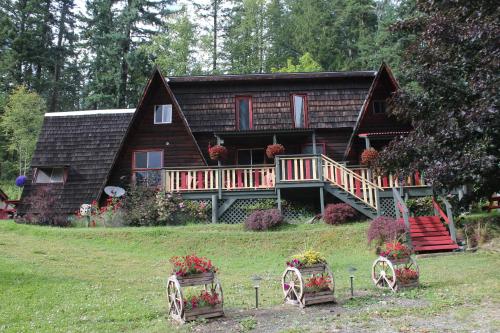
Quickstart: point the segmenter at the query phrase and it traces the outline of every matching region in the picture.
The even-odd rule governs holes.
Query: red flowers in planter
[[[411,249],[407,246],[398,242],[394,242],[396,243],[386,243],[385,248],[386,246],[386,250],[381,253],[380,255],[389,259],[400,259],[408,257],[411,255]]]
[[[218,269],[212,265],[211,261],[205,257],[198,257],[195,255],[188,255],[182,257],[176,256],[171,258],[170,262],[173,266],[173,270],[176,275],[181,277],[196,274],[206,273],[211,272],[215,273]]]
[[[275,157],[277,155],[283,154],[285,151],[285,149],[283,145],[279,144],[272,144],[267,146],[266,153],[267,157],[271,159]]]
[[[402,284],[408,284],[418,280],[419,276],[418,272],[415,270],[411,268],[405,267],[401,267],[403,268],[399,268],[395,269],[395,273],[398,281]]]
[[[214,306],[221,303],[218,293],[215,292],[211,293],[207,291],[203,290],[200,294],[199,296],[194,296],[188,297],[188,300],[184,299],[184,303],[187,309],[192,309],[204,307],[209,306]]]
[[[226,158],[227,156],[227,148],[221,145],[215,145],[213,146],[209,146],[208,148],[208,152],[211,159],[215,161],[222,160]]]
[[[361,155],[361,164],[370,166],[371,165],[373,164],[378,157],[379,156],[379,152],[375,149],[371,147],[369,148],[364,150]]]
[[[314,275],[311,277],[306,279],[305,284],[305,288],[306,292],[315,292],[331,290],[330,289],[331,280],[329,276],[321,274],[316,274],[318,275]]]

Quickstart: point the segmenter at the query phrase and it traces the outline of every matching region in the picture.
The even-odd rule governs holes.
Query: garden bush
[[[500,214],[496,213],[484,213],[478,214],[467,215],[459,217],[456,223],[457,229],[457,238],[464,238],[468,248],[475,248],[483,244],[496,237],[500,237]]]
[[[368,243],[372,246],[373,242],[375,246],[380,247],[385,243],[389,243],[394,242],[402,237],[407,231],[404,221],[400,220],[396,220],[390,217],[384,216],[379,216],[373,220],[370,224],[367,235],[368,239]]]
[[[266,230],[273,228],[282,224],[284,220],[283,216],[278,209],[270,209],[266,210],[259,210],[255,211],[246,218],[245,223],[245,228],[249,230],[257,231]]]
[[[343,203],[338,204],[330,204],[326,206],[325,211],[323,216],[323,220],[328,224],[334,225],[343,223],[354,218],[357,214],[355,210],[350,205]]]
[[[425,196],[427,197],[423,197],[415,199],[410,199],[406,201],[406,204],[410,213],[415,216],[433,216],[434,214],[434,209],[433,205],[432,198],[431,196]]]
[[[64,216],[58,215],[55,211],[57,203],[56,199],[53,193],[53,188],[50,186],[39,186],[26,199],[27,204],[30,206],[30,213],[17,220],[20,223],[55,226],[66,227],[70,225],[69,220]]]

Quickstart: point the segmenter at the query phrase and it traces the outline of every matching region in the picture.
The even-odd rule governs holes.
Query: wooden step
[[[451,240],[451,238],[447,233],[446,235],[438,236],[431,236],[427,235],[416,237],[412,235],[412,241],[423,241],[428,240],[432,241],[447,240]]]
[[[419,251],[432,251],[447,250],[451,250],[458,249],[458,245],[454,244],[449,244],[451,245],[437,245],[415,246],[415,251],[421,252]]]
[[[410,228],[410,233],[419,232],[425,232],[442,231],[447,232],[447,229],[443,227],[428,227],[426,228]]]
[[[418,228],[435,227],[445,227],[444,225],[440,224],[414,224],[410,225],[410,228]]]
[[[450,239],[446,240],[440,240],[434,241],[430,240],[422,241],[412,241],[412,245],[415,247],[424,246],[443,245],[449,245],[456,244]]]
[[[446,231],[424,231],[422,232],[411,232],[411,237],[426,237],[431,236],[429,237],[438,236],[444,236],[449,237],[449,233]]]

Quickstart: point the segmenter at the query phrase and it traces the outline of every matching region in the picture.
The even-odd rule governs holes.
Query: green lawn
[[[362,307],[372,301],[366,297],[348,301],[348,267],[356,266],[356,288],[374,292],[368,272],[375,257],[366,244],[367,222],[335,227],[324,225],[306,225],[288,226],[278,231],[257,233],[244,231],[241,225],[197,225],[177,227],[94,229],[65,229],[20,225],[7,221],[0,221],[0,332],[93,332],[97,331],[116,332],[130,331],[161,332],[177,330],[166,318],[165,284],[169,271],[168,257],[192,253],[210,257],[220,269],[220,277],[223,285],[226,309],[250,309],[254,301],[250,275],[257,274],[264,278],[261,289],[261,307],[271,307],[281,303],[282,297],[279,282],[286,258],[308,247],[322,251],[330,262],[336,278],[338,300],[347,307]],[[422,287],[393,297],[426,300],[426,305],[418,308],[395,307],[376,313],[380,317],[416,313],[422,316],[442,313],[450,307],[488,302],[498,306],[500,291],[500,255],[480,252],[420,259]]]

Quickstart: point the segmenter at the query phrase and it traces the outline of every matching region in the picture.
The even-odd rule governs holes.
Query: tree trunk
[[[213,3],[213,49],[212,53],[213,61],[213,66],[212,71],[215,73],[217,69],[217,41],[218,27],[217,23],[218,17],[218,8],[219,0],[214,0]]]
[[[61,66],[64,61],[64,57],[62,49],[62,44],[64,35],[66,19],[66,15],[68,14],[68,2],[64,0],[63,6],[61,10],[59,23],[58,27],[59,29],[57,43],[57,50],[54,68],[53,75],[53,85],[51,97],[49,105],[49,112],[53,112],[57,111],[58,105],[60,86],[60,82]]]

